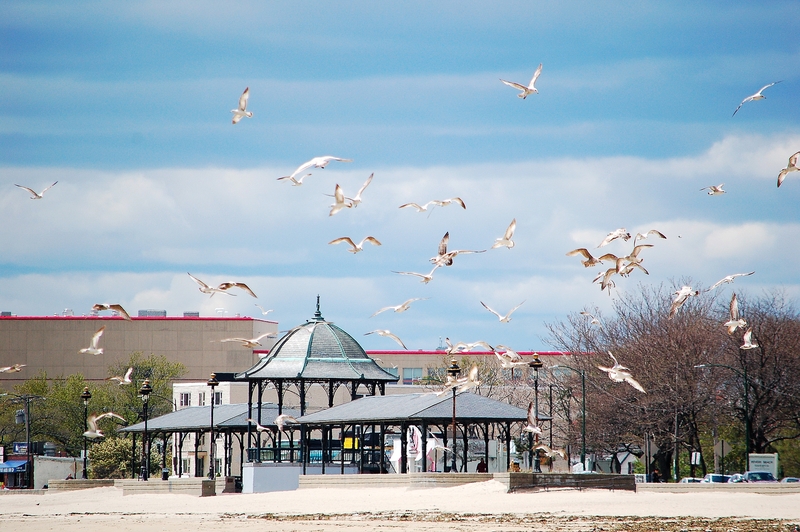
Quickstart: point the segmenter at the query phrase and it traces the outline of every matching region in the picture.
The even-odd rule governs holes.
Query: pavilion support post
[[[257,387],[257,419],[258,423],[263,425],[262,417],[263,395],[265,384],[265,380],[259,380]],[[257,455],[256,462],[261,463],[262,461],[262,440],[260,432],[257,432],[256,436],[257,440]]]
[[[449,425],[447,424],[446,423],[442,432],[443,436],[443,445],[444,447],[448,447],[448,431]],[[447,464],[447,459],[445,454],[444,466],[443,467],[446,472]],[[455,448],[454,450],[450,452],[455,452]],[[455,438],[452,440],[455,441]]]
[[[244,454],[245,452],[245,441],[243,437],[239,437],[240,455],[240,461],[239,476],[243,476],[243,468],[245,460]]]
[[[468,472],[468,424],[464,424],[462,427],[462,439],[463,443],[462,464],[462,472]]]
[[[163,472],[166,467],[167,444],[168,440],[166,431],[162,435],[162,454],[161,458],[162,480],[163,478]]]
[[[386,427],[383,423],[380,426],[380,457],[379,470],[382,474],[384,469],[385,451],[385,439]]]
[[[404,422],[401,426],[401,470],[400,472],[404,474],[408,472],[407,469],[407,431],[408,427]]]
[[[248,380],[248,418],[252,419],[253,417],[252,409],[253,405],[252,399],[255,382],[251,380]],[[252,443],[252,425],[248,422],[247,429],[247,446],[248,450],[253,447]],[[251,461],[248,451],[247,462]],[[242,460],[243,462],[245,458],[243,456]]]
[[[322,474],[325,475],[326,471],[326,431],[324,425],[321,429],[321,458]]]
[[[510,462],[511,458],[510,456],[511,430],[510,423],[507,422],[505,426],[505,440],[506,467],[506,471],[510,470],[511,463]]]
[[[340,474],[344,475],[344,451],[345,435],[345,431],[346,425],[342,424],[340,430]]]
[[[306,386],[304,382],[300,381],[299,386],[300,404],[301,416],[305,416],[306,402]]]
[[[134,479],[136,478],[136,472],[139,470],[136,466],[136,455],[137,457],[136,448],[136,433],[131,433],[132,438],[131,455],[131,468],[132,474],[131,478]]]
[[[284,389],[282,380],[278,380],[272,383],[276,388],[278,400],[278,415],[281,415],[283,412],[283,399]],[[280,462],[282,461],[282,431],[278,431],[277,438],[278,456],[277,461]],[[291,430],[290,432],[290,438],[291,436]],[[291,448],[291,441],[290,446]]]
[[[195,444],[194,447],[195,461],[194,459],[195,465],[195,471],[194,476],[198,477],[202,476],[202,468],[199,462],[199,445],[200,441],[201,433],[197,432],[194,435],[194,440]]]
[[[333,406],[334,402],[335,388],[333,382],[329,382],[328,385],[327,389],[328,401],[328,408],[334,407]],[[351,392],[351,400],[353,394]]]
[[[301,448],[300,450],[302,466],[302,474],[306,476],[307,470],[307,452],[306,452],[308,445],[306,434],[306,429],[305,425],[301,425],[300,430],[300,444]]]
[[[489,423],[485,423],[483,428],[484,430],[484,454],[485,462],[487,466],[488,471],[488,465],[490,460],[489,455]]]
[[[423,421],[422,426],[421,451],[422,453],[422,472],[427,472],[427,440],[428,428],[427,424]]]
[[[381,396],[385,395],[385,383],[382,382],[378,384],[378,385],[380,393]]]
[[[290,427],[288,437],[289,435],[289,459],[290,463],[291,463],[295,462],[294,455],[294,443],[293,430],[295,430],[291,428]]]

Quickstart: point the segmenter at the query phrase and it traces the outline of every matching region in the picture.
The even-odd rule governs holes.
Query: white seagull
[[[363,251],[363,245],[367,242],[369,242],[376,246],[381,246],[382,244],[375,238],[371,236],[367,236],[356,245],[350,237],[343,237],[332,240],[327,244],[331,245],[336,244],[344,242],[349,244],[352,247],[346,251],[350,252],[355,254]]]
[[[278,428],[278,430],[282,431],[285,429],[285,425],[290,424],[295,424],[299,423],[297,419],[292,416],[285,414],[281,414],[276,417],[275,422]]]
[[[646,393],[642,386],[633,378],[628,368],[619,364],[617,360],[609,350],[608,353],[614,362],[614,366],[610,368],[601,366],[596,366],[602,371],[606,372],[611,380],[618,382],[626,382],[633,387],[642,393]]]
[[[123,417],[112,412],[105,412],[107,413],[90,415],[87,419],[87,430],[82,435],[87,438],[92,439],[104,438],[105,436],[101,430],[97,426],[98,421],[104,418],[114,418],[123,422],[127,421]]]
[[[253,348],[261,346],[260,340],[266,337],[271,338],[277,337],[277,332],[270,332],[261,335],[255,338],[248,339],[242,338],[228,338],[220,340],[221,343],[228,342],[237,342],[241,343],[243,347],[249,348]]]
[[[231,288],[239,288],[243,290],[253,297],[258,298],[255,294],[245,283],[235,282],[227,282],[219,284],[216,288],[210,286],[187,272],[191,279],[195,281],[199,286],[200,291],[205,294],[210,294],[210,298],[216,293],[225,293],[232,296],[236,295],[228,292]]]
[[[467,390],[471,388],[476,388],[480,386],[481,382],[478,378],[478,365],[473,365],[468,374],[466,380],[459,379],[459,386],[457,390],[459,393]]]
[[[600,327],[602,327],[602,325],[598,318],[588,312],[584,311],[581,311],[580,314],[590,318],[589,324],[592,325],[596,325]]]
[[[79,350],[79,354],[103,355],[103,348],[98,348],[99,341],[103,334],[106,326],[102,326],[101,328],[96,331],[92,337],[89,348],[84,348]]]
[[[602,261],[592,256],[590,252],[585,248],[578,248],[566,253],[567,256],[572,256],[581,255],[587,260],[581,260],[581,263],[586,267],[592,267],[602,263]]]
[[[274,429],[271,428],[260,424],[254,419],[250,418],[246,418],[246,421],[250,422],[256,426],[256,430],[260,432],[274,432]]]
[[[729,306],[729,320],[723,324],[727,329],[729,335],[733,334],[737,328],[743,328],[748,324],[744,319],[740,317],[738,309],[738,301],[736,293],[733,293],[731,299]]]
[[[562,449],[557,449],[551,448],[547,445],[543,443],[539,443],[533,450],[543,450],[545,455],[549,458],[561,457],[563,460],[567,460],[567,453]]]
[[[527,365],[528,363],[523,360],[522,356],[513,350],[501,344],[497,344],[494,349],[494,354],[500,361],[502,369],[510,369],[519,366]]]
[[[374,177],[374,173],[372,173],[358,191],[358,192],[355,196],[351,198],[346,196],[345,199],[350,201],[353,207],[357,207],[362,201],[361,195],[369,185]]]
[[[16,184],[14,185],[27,191],[31,194],[30,199],[37,200],[42,199],[44,193],[58,183],[58,180],[51,185],[47,187],[39,193],[38,193],[30,188],[20,185]]]
[[[621,237],[625,241],[630,240],[631,236],[625,228],[618,228],[608,234],[602,242],[597,246],[598,248],[603,247],[607,245],[614,240]]]
[[[126,320],[131,320],[131,318],[127,311],[119,304],[98,303],[98,304],[93,305],[92,309],[96,312],[100,312],[106,310],[111,310],[117,312],[119,316]]]
[[[421,278],[421,283],[427,284],[432,280],[433,274],[439,266],[437,263],[432,269],[429,274],[423,274],[415,272],[395,271],[391,272],[403,275],[407,275],[416,276]]]
[[[344,208],[352,208],[354,204],[350,201],[347,201],[344,196],[343,191],[339,184],[336,184],[335,189],[334,195],[334,199],[335,203],[331,205],[331,209],[329,215],[330,216],[334,215]]]
[[[538,78],[541,73],[543,64],[540,64],[534,73],[532,78],[527,86],[517,83],[501,79],[499,80],[508,86],[522,91],[518,96],[519,98],[526,99],[528,95],[533,93],[538,94],[538,90],[535,88],[535,84]]]
[[[262,315],[267,315],[274,310],[272,309],[267,310],[263,307],[257,304],[254,305],[259,308],[261,311]]]
[[[679,308],[683,305],[690,296],[697,296],[700,292],[691,288],[693,287],[687,286],[683,286],[673,294],[675,297],[671,305],[669,312],[668,319],[672,319],[677,312]]]
[[[778,176],[777,185],[779,188],[787,175],[791,172],[800,170],[797,165],[800,161],[800,150],[792,155],[790,157],[786,168],[782,169]]]
[[[764,86],[756,93],[752,95],[745,98],[739,105],[734,112],[732,116],[735,116],[736,112],[747,102],[765,99],[765,96],[761,93],[766,89],[782,81],[777,81],[772,83],[771,83]]]
[[[246,110],[247,105],[249,97],[249,86],[243,92],[239,99],[238,108],[230,111],[233,113],[232,124],[236,124],[244,117],[252,118],[253,114],[252,112]]]
[[[718,185],[713,185],[702,188],[699,190],[702,191],[708,189],[707,195],[719,195],[724,194],[727,192],[721,188],[725,185],[722,183]]]
[[[299,166],[290,176],[286,176],[283,178],[294,178],[301,173],[311,168],[325,168],[331,161],[344,162],[352,162],[352,159],[347,159],[331,156],[322,156],[318,157],[315,157]]]
[[[634,247],[637,241],[647,239],[651,235],[657,236],[662,239],[666,239],[667,238],[664,234],[659,231],[655,229],[652,229],[644,233],[637,233],[634,239]]]
[[[392,310],[396,313],[404,312],[410,308],[410,304],[415,301],[426,300],[430,298],[413,298],[407,300],[399,305],[383,307],[372,315],[371,314],[370,318],[388,310]]]
[[[503,237],[497,238],[494,244],[492,245],[492,249],[502,247],[506,247],[509,249],[513,248],[515,244],[512,238],[514,234],[516,226],[516,222],[515,217],[506,230]]]
[[[488,306],[484,302],[480,301],[481,305],[493,314],[496,315],[501,323],[507,323],[511,321],[511,314],[519,308],[525,301],[512,308],[506,315],[502,315]]]
[[[438,266],[451,266],[455,257],[459,254],[478,253],[482,253],[487,250],[456,250],[448,251],[447,248],[449,241],[449,232],[446,232],[439,244],[437,256],[431,258],[430,262]]]
[[[758,344],[752,340],[752,327],[748,328],[743,337],[743,345],[740,346],[740,349],[748,350],[751,349],[758,348],[760,344]]]
[[[374,330],[364,334],[365,335],[377,334],[381,336],[387,337],[392,339],[398,343],[404,349],[409,350],[405,345],[400,338],[393,334],[388,330],[384,330],[378,329],[380,330]]]
[[[11,366],[0,368],[0,373],[12,373],[19,372],[23,369],[22,368],[26,366],[26,364],[14,364]]]
[[[105,379],[105,380],[114,381],[118,382],[119,385],[131,384],[132,382],[131,378],[134,369],[133,367],[129,367],[124,375],[125,376],[112,376]]]
[[[756,272],[754,271],[746,273],[740,273],[729,275],[723,278],[717,282],[712,285],[707,291],[710,291],[714,289],[723,284],[728,284],[733,283],[736,277],[748,276],[752,275]]]
[[[523,427],[522,432],[540,435],[544,434],[538,423],[538,419],[536,419],[536,414],[534,408],[534,403],[530,402],[527,412],[527,423],[525,427]]]
[[[312,175],[313,174],[309,173],[302,176],[298,179],[297,178],[296,180],[294,176],[285,176],[277,178],[277,180],[289,180],[292,182],[292,186],[302,186],[303,182],[303,180],[307,177]]]

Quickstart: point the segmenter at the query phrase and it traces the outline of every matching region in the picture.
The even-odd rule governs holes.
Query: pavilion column
[[[304,382],[300,381],[299,386],[300,404],[301,416],[305,416],[306,402],[306,387]]]
[[[301,425],[300,430],[300,448],[302,467],[302,474],[305,475],[307,471],[307,458],[306,456],[308,444],[306,434],[306,429],[305,425]]]
[[[385,458],[385,438],[386,428],[385,424],[380,424],[380,455],[379,472],[383,473],[384,462]]]
[[[201,433],[197,432],[194,434],[195,446],[194,444],[195,454],[195,461],[194,459],[195,467],[195,472],[194,476],[197,477],[201,476],[201,469],[202,469],[199,465],[199,444]]]
[[[166,431],[162,435],[162,455],[161,459],[162,479],[163,477],[163,470],[166,469],[166,464],[167,446],[168,440]]]
[[[505,428],[505,447],[506,453],[505,451],[506,457],[506,471],[510,470],[510,459],[511,461],[510,453],[511,431],[510,423],[507,422]]]
[[[487,472],[488,470],[488,465],[490,460],[489,457],[489,422],[485,423],[483,428],[484,430],[484,442],[485,446],[484,454],[485,462],[487,466]]]
[[[404,422],[401,425],[401,473],[407,473],[407,426]]]
[[[131,457],[131,463],[132,477],[130,478],[136,479],[136,472],[139,470],[136,466],[136,455],[137,457],[136,448],[136,433],[131,433],[132,438]]]
[[[258,423],[263,425],[262,416],[263,394],[265,384],[265,380],[258,380],[257,413],[257,419]],[[262,441],[260,431],[257,435],[257,455],[256,462],[261,463],[262,459]]]
[[[254,382],[252,380],[248,380],[248,418],[253,419],[252,408],[253,405],[252,400],[254,386]],[[248,422],[247,429],[247,444],[248,450],[253,447],[252,443],[252,425]],[[249,452],[248,453],[247,460],[249,463],[250,459]],[[245,460],[244,455],[241,460],[243,461]]]
[[[464,424],[462,427],[463,452],[462,459],[462,472],[468,472],[467,468],[469,467],[467,462],[468,458],[468,424]]]
[[[281,415],[283,410],[283,395],[284,391],[283,386],[283,380],[278,380],[272,383],[276,388],[278,399],[278,415]],[[282,447],[282,431],[278,431],[277,438],[277,449],[278,447],[277,461],[280,462],[282,461],[282,455],[281,451]],[[291,442],[290,445],[291,448]]]
[[[344,471],[345,467],[344,465],[345,429],[346,425],[342,424],[340,431],[340,474],[344,475]]]
[[[428,428],[427,424],[423,421],[422,426],[421,450],[422,454],[422,472],[427,472],[427,440]]]

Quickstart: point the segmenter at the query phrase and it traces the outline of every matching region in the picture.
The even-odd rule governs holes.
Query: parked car
[[[692,477],[685,477],[680,480],[680,483],[700,483],[704,480],[703,479]]]
[[[800,478],[794,477],[786,477],[781,480],[781,483],[795,483],[800,482]]]
[[[722,474],[708,473],[702,480],[703,483],[726,483],[730,480],[731,476]]]
[[[728,481],[728,483],[736,483],[745,482],[744,476],[745,475],[736,473],[736,474],[731,475]]]
[[[777,482],[777,479],[770,472],[762,471],[749,471],[744,473],[744,482]]]

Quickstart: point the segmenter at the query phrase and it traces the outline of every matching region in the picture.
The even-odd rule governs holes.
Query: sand
[[[113,528],[116,532],[163,530],[227,530],[314,531],[330,530],[354,532],[363,530],[406,531],[576,531],[581,530],[628,531],[728,531],[793,530],[800,522],[800,493],[773,495],[721,492],[683,493],[664,493],[593,490],[557,490],[506,494],[503,485],[494,480],[456,487],[421,489],[395,488],[315,489],[259,494],[226,494],[205,498],[172,494],[122,496],[122,490],[111,487],[40,495],[6,494],[0,496],[0,531],[30,532],[96,530]]]

